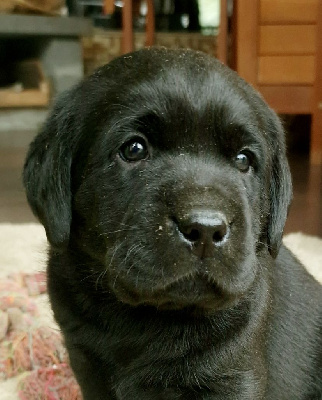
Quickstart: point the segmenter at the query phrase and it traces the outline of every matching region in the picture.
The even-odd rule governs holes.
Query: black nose
[[[197,210],[199,211],[191,211],[182,218],[174,220],[183,238],[191,244],[192,252],[200,258],[212,257],[214,256],[216,247],[221,244],[227,239],[229,232],[227,220],[224,215],[218,212],[204,211]]]

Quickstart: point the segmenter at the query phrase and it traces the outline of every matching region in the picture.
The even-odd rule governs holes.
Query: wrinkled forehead
[[[248,137],[253,134],[258,134],[258,114],[254,106],[255,102],[250,100],[251,94],[247,94],[245,89],[230,71],[223,68],[205,68],[201,69],[193,66],[177,68],[173,66],[157,69],[154,65],[153,72],[143,76],[139,74],[136,79],[131,78],[128,82],[124,80],[112,106],[114,111],[108,115],[114,117],[110,124],[120,127],[135,126],[143,129],[147,129],[163,132],[157,137],[168,142],[180,139],[181,143],[195,136],[200,142],[200,135],[207,141],[222,132],[247,132]]]
[[[157,106],[159,110],[161,104],[165,106],[169,105],[176,106],[183,102],[187,105],[190,103],[193,108],[201,111],[206,108],[213,108],[223,106],[238,106],[243,111],[250,106],[248,99],[251,91],[247,84],[240,79],[235,73],[215,60],[202,64],[175,59],[175,63],[167,63],[167,60],[162,60],[153,64],[143,64],[139,70],[135,69],[135,64],[119,71],[119,79],[115,79],[118,85],[117,92],[119,99],[129,103],[133,100],[133,106],[142,104],[134,102],[141,100],[147,102],[146,106]]]

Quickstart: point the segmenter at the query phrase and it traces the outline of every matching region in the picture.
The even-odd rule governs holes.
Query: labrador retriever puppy
[[[43,129],[31,145],[24,169],[24,183],[31,208],[44,226],[51,246],[48,264],[48,282],[50,298],[55,317],[62,330],[72,366],[85,400],[250,400],[259,399],[282,400],[309,400],[322,399],[322,288],[287,249],[280,243],[292,194],[290,173],[285,154],[284,133],[279,119],[258,94],[234,72],[210,56],[195,51],[149,48],[120,57],[103,67],[59,98]]]

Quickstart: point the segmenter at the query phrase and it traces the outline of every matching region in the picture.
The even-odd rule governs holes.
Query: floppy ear
[[[272,170],[270,180],[270,191],[269,195],[270,199],[270,211],[268,229],[268,247],[271,254],[275,259],[277,255],[282,242],[282,238],[284,227],[287,217],[289,208],[292,198],[292,185],[291,176],[285,150],[284,135],[282,124],[278,120],[277,127],[279,133],[278,137],[282,137],[281,141],[277,140],[278,144],[273,144],[270,148],[278,147],[272,162]]]
[[[49,117],[41,131],[32,143],[28,152],[24,168],[23,178],[28,201],[33,211],[45,228],[48,240],[52,245],[58,249],[65,247],[68,243],[70,230],[71,218],[71,167],[76,136],[73,112],[73,100],[71,91],[62,95],[54,107]]]

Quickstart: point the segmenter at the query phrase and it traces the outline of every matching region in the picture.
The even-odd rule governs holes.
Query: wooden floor
[[[26,200],[22,182],[22,170],[25,156],[27,150],[23,148],[0,148],[0,222],[10,222],[14,223],[35,222],[36,220],[29,208]]]
[[[308,161],[308,155],[307,151],[301,152],[291,152],[289,159],[293,176],[294,192],[294,199],[291,208],[285,231],[287,233],[300,231],[309,234],[322,236],[321,211],[321,169],[316,167],[310,169]],[[27,204],[21,180],[22,169],[26,152],[24,148],[0,148],[0,222],[22,223],[36,221]]]

